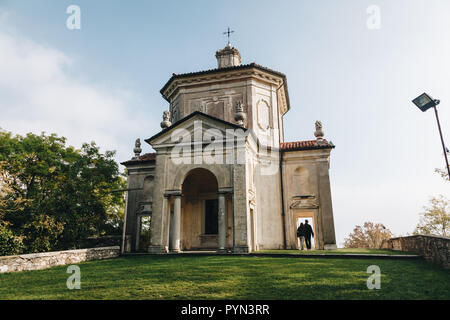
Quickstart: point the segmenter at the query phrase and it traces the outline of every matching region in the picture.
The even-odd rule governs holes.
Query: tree
[[[430,200],[430,206],[424,206],[424,212],[421,213],[420,221],[415,230],[414,229],[414,234],[436,235],[446,237],[450,236],[450,201],[442,195],[437,196],[439,197],[432,197]]]
[[[344,247],[349,248],[366,248],[379,249],[383,240],[391,239],[392,235],[391,231],[382,224],[375,224],[371,222],[365,222],[362,227],[358,225],[354,228],[353,232],[349,234],[348,238],[344,239]]]
[[[101,153],[95,143],[85,144],[79,149],[66,145],[66,139],[53,134],[49,135],[44,134],[38,135],[29,133],[25,136],[16,135],[0,130],[0,221],[7,223],[7,227],[16,237],[22,237],[26,252],[33,252],[76,248],[79,241],[88,237],[120,232],[118,221],[123,213],[124,201],[121,193],[110,192],[114,190],[124,188],[125,183],[118,170],[118,164],[113,160],[114,152],[108,151]]]
[[[15,236],[11,230],[6,222],[0,221],[0,256],[9,255],[13,255],[21,253],[24,249],[23,241],[22,237]]]
[[[444,169],[442,169],[436,168],[435,171],[437,173],[445,180],[449,180],[448,171]]]

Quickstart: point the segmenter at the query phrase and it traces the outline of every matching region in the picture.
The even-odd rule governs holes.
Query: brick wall
[[[73,250],[39,253],[0,257],[0,273],[44,269],[55,266],[69,264],[74,264],[85,261],[118,257],[120,253],[120,246],[114,246],[112,247],[105,247]]]
[[[425,259],[441,265],[446,269],[450,268],[449,254],[450,250],[450,238],[425,235],[413,235],[415,236],[398,237],[383,241],[381,245],[381,249],[388,249],[409,252],[415,253],[423,256]]]

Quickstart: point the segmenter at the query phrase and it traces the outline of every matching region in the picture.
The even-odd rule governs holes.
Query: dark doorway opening
[[[210,200],[205,200],[205,234],[213,235],[217,235],[218,233],[218,199],[208,199]]]

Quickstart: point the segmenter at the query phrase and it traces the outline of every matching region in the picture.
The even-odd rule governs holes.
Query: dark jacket
[[[311,226],[312,225],[306,224],[304,226],[304,236],[308,238],[311,237],[311,234],[314,238],[314,233]]]
[[[304,236],[305,236],[304,229],[304,225],[300,225],[297,230],[297,237]]]

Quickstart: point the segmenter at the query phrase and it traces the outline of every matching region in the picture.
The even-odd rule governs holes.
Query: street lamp
[[[448,150],[445,146],[442,133],[436,106],[440,103],[440,100],[434,99],[431,98],[428,94],[424,93],[411,101],[423,112],[427,111],[430,108],[434,108],[437,122],[441,140],[447,169],[449,176],[449,180],[450,178],[450,168],[447,155],[447,150]]]

